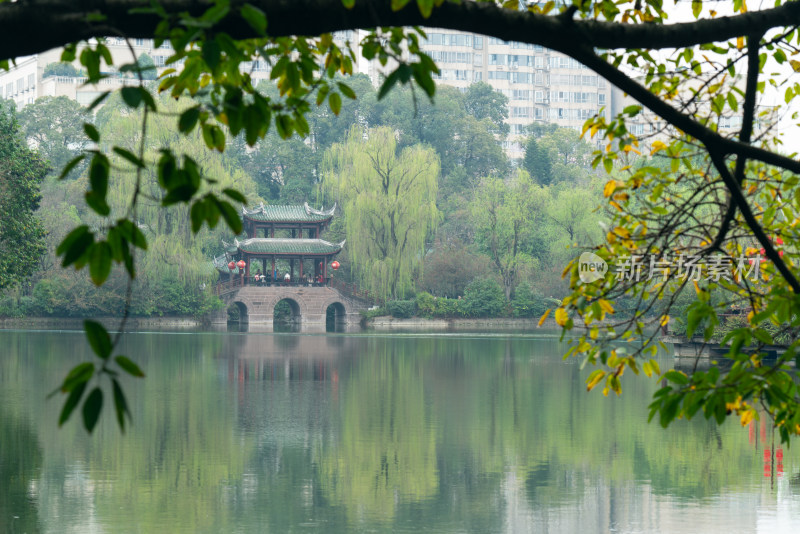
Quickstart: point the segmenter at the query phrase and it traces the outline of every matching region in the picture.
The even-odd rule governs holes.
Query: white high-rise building
[[[508,98],[510,135],[503,143],[509,158],[523,158],[524,148],[520,142],[526,133],[527,127],[534,122],[551,123],[580,130],[585,120],[600,112],[609,117],[615,115],[623,98],[620,91],[575,60],[537,45],[510,42],[452,30],[426,29],[427,38],[422,49],[428,53],[440,68],[441,74],[435,78],[437,82],[465,89],[472,83],[484,81]]]
[[[514,159],[524,157],[524,148],[520,142],[533,122],[551,123],[580,130],[584,121],[597,113],[604,113],[608,118],[621,110],[623,100],[621,92],[575,60],[537,45],[508,42],[473,34],[450,30],[426,29],[427,38],[421,46],[440,67],[440,75],[435,77],[437,83],[449,85],[465,90],[472,83],[484,81],[508,97],[508,122],[511,134],[502,142],[507,154]],[[103,91],[135,83],[134,77],[119,74],[116,68],[107,69],[109,77],[94,85],[85,85],[85,77],[43,76],[48,63],[59,63],[61,50],[57,49],[41,54],[22,58],[8,71],[0,71],[0,97],[14,100],[19,109],[43,96],[67,96],[87,106]],[[367,61],[361,57],[358,44],[366,34],[362,29],[337,33],[334,38],[340,46],[349,41],[356,52],[354,72],[367,74],[377,87],[384,73],[392,69],[392,64],[383,67],[376,61]],[[136,56],[146,53],[151,56],[159,72],[168,66],[164,64],[172,51],[168,42],[155,49],[151,39],[133,39],[132,46]],[[131,52],[124,40],[109,37],[106,42],[117,66],[132,62]],[[255,83],[269,79],[270,66],[260,59],[243,65]]]

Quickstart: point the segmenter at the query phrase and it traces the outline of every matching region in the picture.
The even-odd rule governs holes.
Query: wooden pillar
[[[325,280],[326,284],[328,280],[327,271],[328,258],[326,256],[323,265],[323,276]]]
[[[294,258],[290,259],[290,265],[291,281],[293,282],[295,280],[294,271]]]
[[[303,257],[301,256],[299,260],[299,276],[302,281],[303,273]]]
[[[271,234],[270,237],[273,238],[274,238],[274,226],[271,226],[270,229]]]
[[[302,232],[303,232],[302,227],[299,230],[299,236],[297,237],[301,238],[303,237]]]
[[[273,282],[275,282],[275,257],[273,254],[272,259],[272,269],[270,273],[270,280]]]
[[[245,277],[249,282],[250,272],[250,267],[251,259],[249,256],[245,256],[246,265],[245,270]]]

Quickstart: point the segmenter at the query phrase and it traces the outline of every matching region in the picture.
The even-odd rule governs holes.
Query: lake
[[[380,334],[129,333],[120,350],[139,362],[147,379],[123,379],[134,424],[121,435],[109,406],[93,436],[87,436],[76,417],[61,429],[56,424],[64,398],[45,399],[73,365],[92,356],[80,331],[0,331],[0,493],[0,532],[97,533],[369,532],[704,533],[800,533],[800,465],[797,447],[783,448],[771,426],[757,422],[743,429],[734,419],[719,427],[702,419],[678,422],[666,430],[647,422],[647,407],[657,382],[625,375],[622,397],[586,391],[584,380],[591,369],[581,369],[579,360],[561,360],[565,346],[554,336],[527,334]],[[671,355],[660,355],[661,370],[671,367]]]

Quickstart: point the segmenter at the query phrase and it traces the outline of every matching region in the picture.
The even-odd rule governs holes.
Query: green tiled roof
[[[236,241],[237,248],[244,252],[258,254],[295,255],[322,255],[335,254],[341,251],[344,243],[334,244],[321,239],[265,238],[251,238],[243,241]]]
[[[252,209],[242,208],[243,216],[251,220],[259,222],[322,222],[332,218],[336,205],[329,210],[316,210],[309,207],[307,203],[303,205],[266,205],[262,204]]]

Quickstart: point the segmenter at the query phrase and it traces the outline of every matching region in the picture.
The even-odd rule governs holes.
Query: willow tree
[[[388,128],[365,129],[353,127],[344,143],[333,145],[326,153],[323,165],[323,182],[325,191],[342,206],[345,216],[346,233],[353,272],[362,286],[382,297],[401,297],[414,287],[414,283],[421,275],[425,239],[436,225],[439,217],[435,201],[437,196],[440,170],[439,158],[431,147],[420,145],[407,147],[398,153],[394,132]]]

